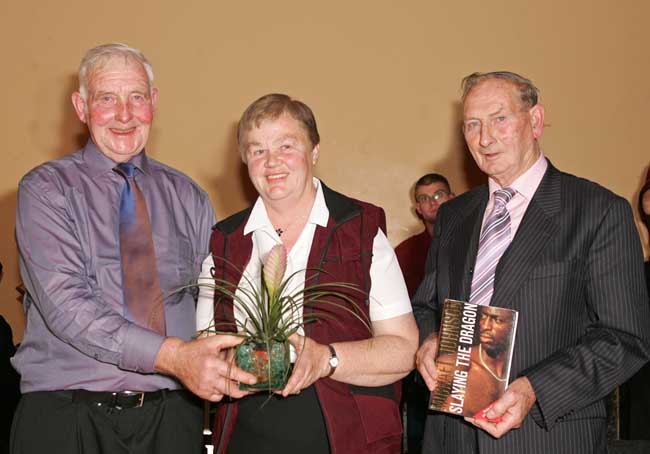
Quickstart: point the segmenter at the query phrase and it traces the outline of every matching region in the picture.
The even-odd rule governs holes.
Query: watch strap
[[[327,345],[327,346],[330,352],[330,360],[329,358],[328,363],[330,366],[330,372],[324,377],[326,378],[330,377],[335,371],[338,365],[338,359],[335,348],[330,344]],[[336,360],[334,361],[331,360]]]

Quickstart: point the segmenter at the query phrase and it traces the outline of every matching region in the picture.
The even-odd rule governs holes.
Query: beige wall
[[[477,70],[510,69],[531,77],[541,89],[549,123],[542,142],[546,154],[559,168],[592,179],[634,202],[650,157],[647,147],[647,106],[650,101],[650,60],[648,56],[650,3],[644,0],[614,1],[596,0],[525,2],[518,0],[454,2],[434,0],[419,1],[233,2],[185,0],[181,2],[95,2],[68,0],[61,2],[4,1],[0,9],[0,39],[3,59],[0,77],[2,92],[0,175],[0,259],[6,266],[0,289],[0,311],[14,327],[17,341],[21,339],[24,323],[14,288],[20,282],[13,234],[16,186],[21,176],[37,164],[75,150],[84,140],[85,131],[74,115],[68,96],[75,89],[77,64],[86,48],[108,41],[122,41],[142,49],[154,65],[161,94],[157,119],[148,151],[152,156],[186,172],[209,192],[220,218],[247,205],[246,185],[234,143],[234,126],[242,110],[256,97],[271,92],[286,92],[307,102],[315,111],[323,140],[317,172],[332,188],[381,205],[387,210],[390,239],[395,244],[420,228],[410,206],[409,189],[419,175],[433,170],[447,175],[458,193],[480,181],[464,147],[459,131],[458,85],[462,76]]]

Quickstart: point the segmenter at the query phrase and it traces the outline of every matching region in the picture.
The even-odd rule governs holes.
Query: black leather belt
[[[171,391],[166,389],[150,392],[129,391],[115,392],[99,392],[83,390],[76,390],[72,391],[73,395],[73,401],[78,402],[88,402],[99,406],[103,406],[120,410],[125,409],[138,408],[149,403],[163,399]]]

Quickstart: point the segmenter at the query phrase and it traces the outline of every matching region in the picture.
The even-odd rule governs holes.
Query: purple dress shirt
[[[60,159],[45,163],[29,172],[19,184],[16,230],[20,259],[21,275],[28,292],[24,301],[27,323],[23,341],[12,362],[21,375],[21,392],[73,389],[104,391],[176,389],[182,386],[173,378],[153,373],[155,358],[164,337],[127,320],[124,315],[119,238],[119,203],[125,179],[111,169],[117,165],[89,141],[84,149]],[[189,340],[195,333],[195,292],[178,289],[196,280],[203,259],[208,253],[211,228],[216,219],[207,194],[185,175],[152,159],[141,152],[130,161],[137,167],[135,178],[146,199],[150,217],[161,287],[165,300],[167,334]]]

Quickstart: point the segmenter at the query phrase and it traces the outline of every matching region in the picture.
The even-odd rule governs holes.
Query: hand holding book
[[[536,400],[535,393],[529,381],[526,377],[520,377],[512,382],[508,387],[503,396],[493,403],[485,414],[486,419],[471,417],[465,417],[467,421],[489,433],[496,438],[499,438],[512,429],[519,428],[532,407]]]
[[[435,358],[438,347],[438,337],[437,333],[434,333],[425,339],[416,354],[416,366],[427,387],[430,391],[434,390],[436,382],[437,371],[436,369]]]

